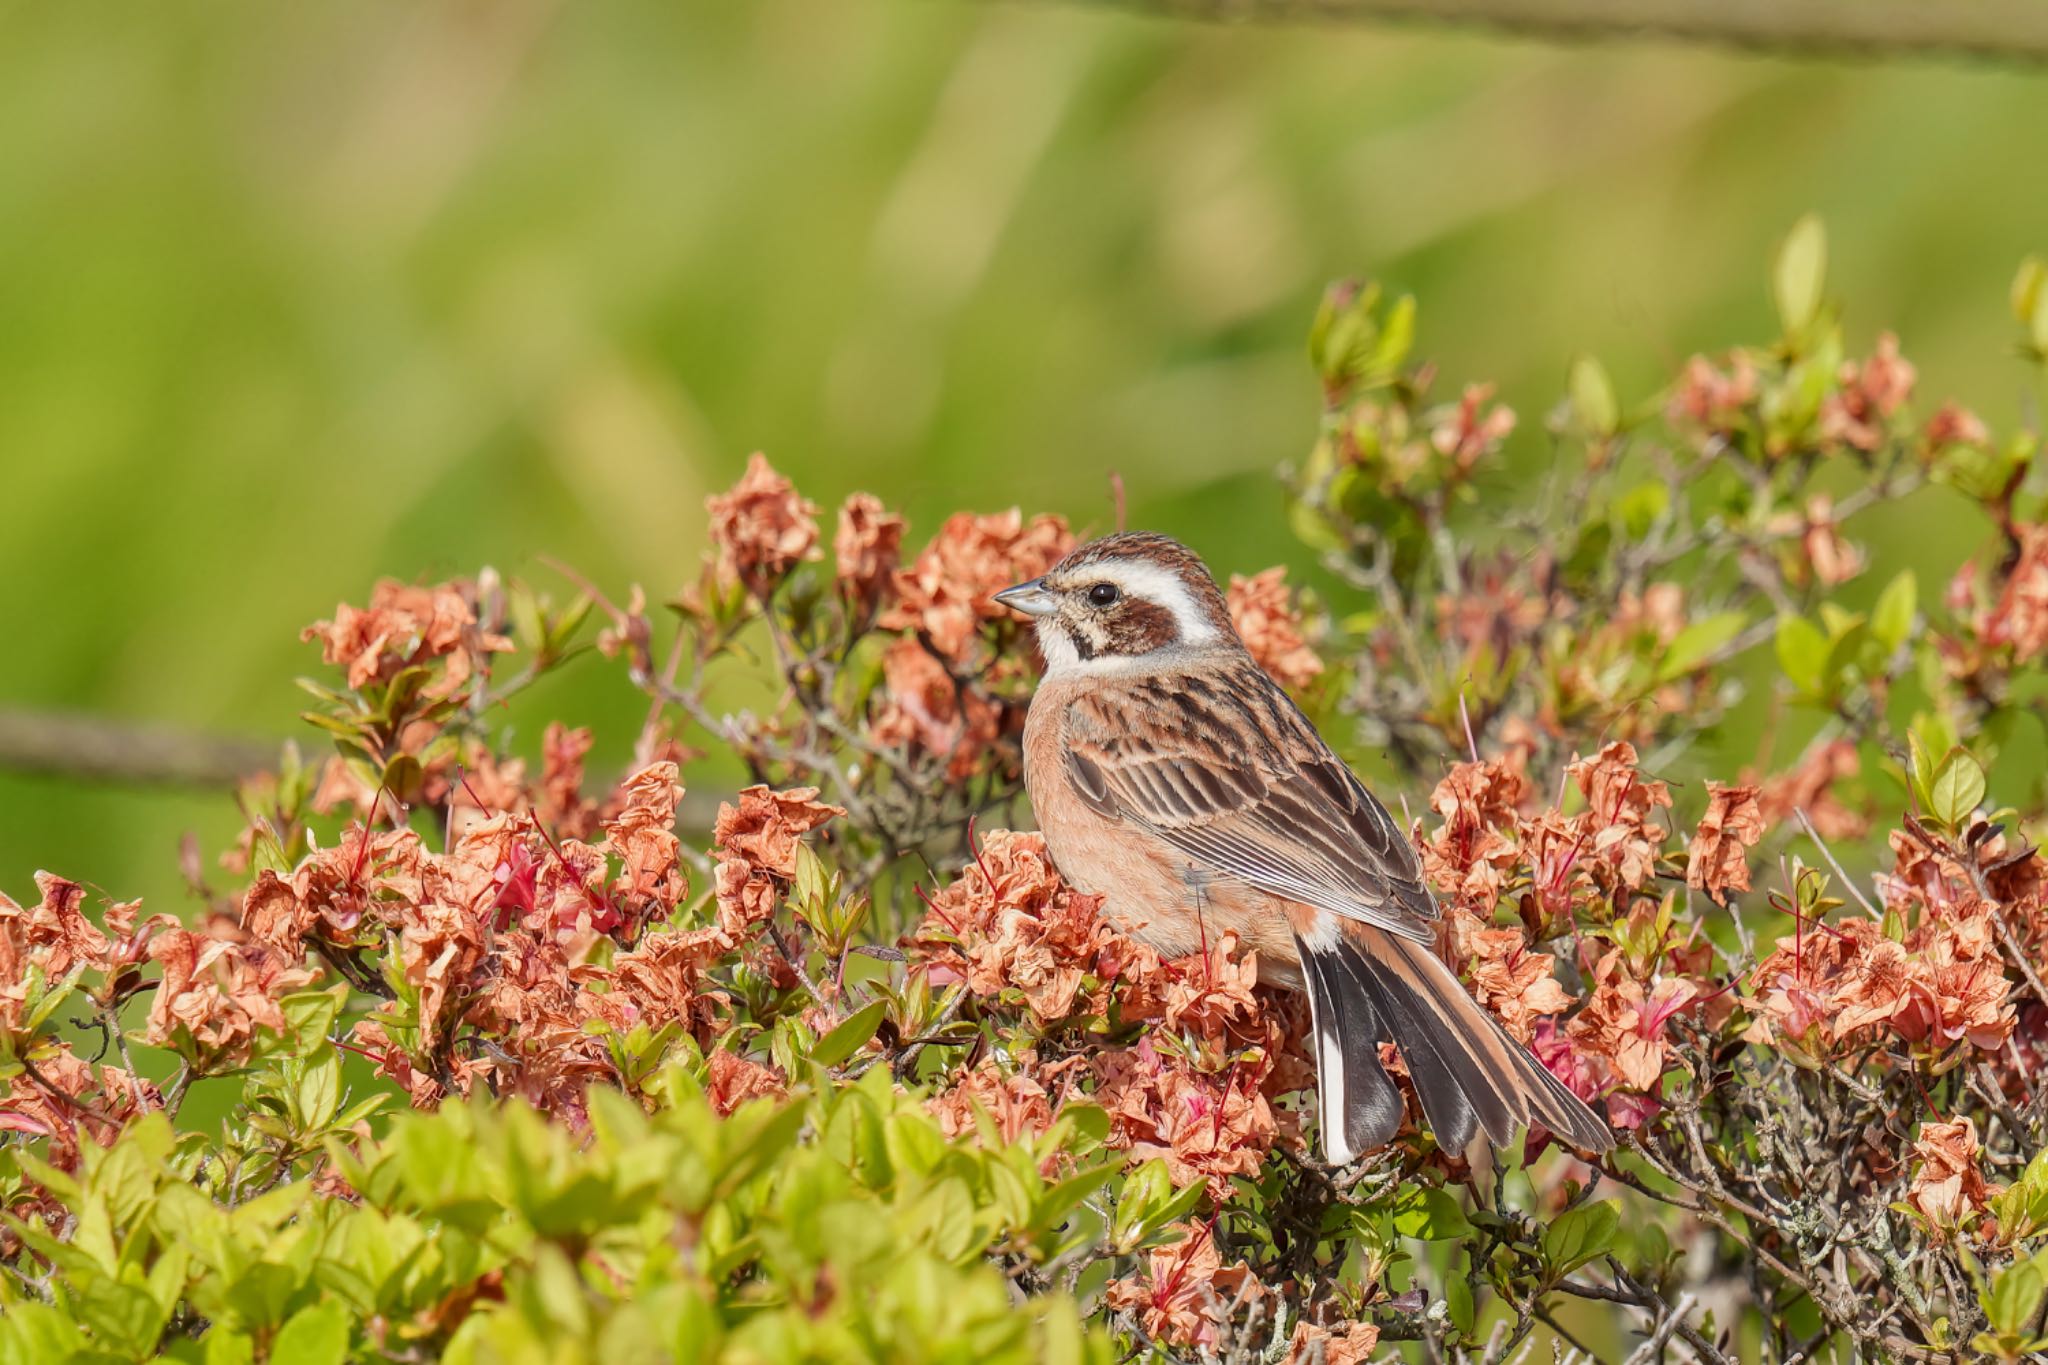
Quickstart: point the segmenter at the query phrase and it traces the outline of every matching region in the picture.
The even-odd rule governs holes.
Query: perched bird
[[[1321,1141],[1326,1159],[1341,1165],[1393,1138],[1403,1118],[1402,1098],[1380,1063],[1381,1042],[1398,1047],[1440,1148],[1462,1152],[1481,1128],[1495,1147],[1507,1143],[1515,1127],[1535,1120],[1580,1150],[1606,1150],[1611,1130],[1476,1003],[1434,950],[1439,914],[1410,841],[1240,641],[1215,581],[1196,554],[1162,534],[1115,534],[1080,547],[1041,577],[996,593],[996,600],[1033,618],[1046,669],[1030,705],[1025,732],[1025,778],[1052,861],[1075,888],[1102,896],[1111,922],[1167,955],[1187,954],[1226,929],[1257,954],[1263,981],[1308,991],[1317,1061]]]

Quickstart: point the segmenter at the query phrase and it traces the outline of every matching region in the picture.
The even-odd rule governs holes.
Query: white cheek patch
[[[1168,609],[1174,615],[1181,645],[1200,645],[1213,641],[1219,633],[1200,608],[1180,575],[1152,563],[1132,560],[1110,562],[1100,566],[1100,579],[1116,584],[1126,596],[1155,603]]]
[[[1058,616],[1043,617],[1035,624],[1039,646],[1046,663],[1048,674],[1070,672],[1079,667],[1082,661],[1072,639]]]
[[[1092,676],[1099,677],[1145,673],[1157,666],[1149,656],[1138,656],[1098,654],[1090,658],[1082,658],[1068,630],[1056,617],[1043,619],[1037,624],[1037,634],[1048,677]]]

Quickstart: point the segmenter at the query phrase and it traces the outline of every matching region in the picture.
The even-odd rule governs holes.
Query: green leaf
[[[1663,481],[1651,480],[1635,485],[1616,497],[1611,506],[1609,520],[1632,540],[1641,540],[1670,510],[1670,489]]]
[[[813,1062],[825,1067],[834,1067],[845,1061],[873,1038],[886,1012],[887,1000],[877,999],[870,1002],[838,1024],[812,1047],[810,1055]]]
[[[1894,653],[1905,644],[1910,633],[1917,606],[1917,581],[1913,571],[1907,568],[1893,578],[1880,595],[1872,611],[1869,626],[1872,635],[1889,654]]]
[[[1614,1244],[1620,1225],[1619,1207],[1615,1201],[1601,1201],[1572,1209],[1554,1221],[1543,1233],[1541,1250],[1555,1277],[1560,1277],[1608,1252]]]
[[[1932,805],[1931,795],[1934,766],[1930,755],[1932,747],[1922,738],[1918,724],[1908,729],[1908,781],[1911,793],[1921,811],[1931,811]]]
[[[1399,374],[1413,347],[1416,323],[1416,303],[1413,295],[1405,295],[1395,301],[1383,322],[1381,334],[1364,371],[1366,378],[1379,381],[1390,380]]]
[[[2015,319],[2026,329],[2029,343],[2039,358],[2048,359],[2048,263],[2037,257],[2030,256],[2022,262],[2012,286],[2011,305]]]
[[[790,900],[797,913],[808,920],[816,916],[834,892],[830,879],[822,861],[813,849],[800,841],[796,846],[795,871]]]
[[[1778,250],[1774,264],[1772,280],[1775,305],[1788,340],[1797,338],[1809,329],[1819,315],[1824,286],[1827,261],[1827,246],[1824,226],[1817,216],[1808,214],[1797,221]]]
[[[1475,1319],[1474,1290],[1472,1280],[1454,1273],[1445,1280],[1446,1306],[1449,1318],[1462,1336],[1470,1337],[1474,1329]]]
[[[255,1357],[254,1343],[248,1335],[216,1323],[207,1333],[205,1339],[205,1365],[251,1365]]]
[[[382,773],[382,784],[393,798],[401,802],[409,803],[417,799],[424,777],[424,769],[418,758],[410,753],[400,753],[390,757]]]
[[[328,989],[297,992],[284,996],[278,1004],[286,1020],[286,1032],[301,1047],[310,1049],[331,1035],[347,995],[347,986],[339,985]]]
[[[1984,771],[1967,750],[1957,747],[1948,753],[1934,774],[1927,794],[1929,814],[1951,829],[1957,828],[1974,812],[1984,799],[1987,787]]]
[[[305,1058],[297,1083],[294,1096],[300,1121],[309,1130],[322,1128],[332,1120],[339,1105],[341,1090],[341,1069],[339,1052],[330,1044],[323,1043]]]
[[[1601,361],[1590,355],[1580,355],[1572,363],[1569,375],[1568,390],[1573,411],[1579,423],[1591,434],[1604,437],[1613,435],[1619,423],[1618,405],[1611,381]]]
[[[1403,1236],[1432,1241],[1468,1236],[1472,1231],[1472,1226],[1456,1199],[1440,1188],[1410,1185],[1402,1188],[1395,1197],[1393,1213],[1395,1231]]]
[[[1780,618],[1775,639],[1776,655],[1781,671],[1803,695],[1817,697],[1824,695],[1824,670],[1829,651],[1829,641],[1815,625],[1802,617],[1788,615]]]
[[[101,1276],[88,1282],[74,1298],[73,1311],[98,1343],[119,1349],[131,1358],[140,1359],[154,1352],[168,1316],[151,1293],[139,1286]]]
[[[342,1304],[332,1299],[302,1309],[287,1321],[277,1334],[270,1351],[270,1360],[277,1362],[291,1362],[295,1365],[341,1365],[347,1354],[350,1333],[348,1316]]]
[[[1991,1326],[2004,1336],[2017,1336],[2028,1331],[2039,1312],[2044,1295],[2048,1293],[2048,1249],[2027,1260],[2014,1262],[1996,1275],[1987,1289],[1981,1293],[1980,1300]]]
[[[1031,1220],[1033,1227],[1049,1229],[1064,1221],[1073,1209],[1100,1189],[1117,1174],[1118,1168],[1114,1164],[1106,1163],[1069,1177],[1047,1188],[1033,1204]]]
[[[1657,668],[1658,682],[1665,682],[1685,676],[1737,637],[1746,625],[1746,616],[1740,611],[1726,611],[1690,623],[1673,638]]]
[[[1070,1101],[1062,1106],[1052,1134],[1058,1138],[1060,1147],[1074,1156],[1086,1155],[1099,1149],[1107,1139],[1112,1125],[1108,1112],[1100,1106],[1080,1101]]]

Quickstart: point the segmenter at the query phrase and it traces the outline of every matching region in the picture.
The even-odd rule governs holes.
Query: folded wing
[[[1208,871],[1419,943],[1431,942],[1438,908],[1422,884],[1419,860],[1391,816],[1338,759],[1277,684],[1248,660],[1220,674],[1138,682],[1071,702],[1063,719],[1068,779],[1075,792],[1101,815],[1140,824]]]

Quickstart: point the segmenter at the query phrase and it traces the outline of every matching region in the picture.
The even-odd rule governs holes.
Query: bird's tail
[[[1440,1149],[1462,1152],[1481,1128],[1494,1147],[1505,1146],[1517,1126],[1537,1121],[1574,1148],[1597,1152],[1613,1145],[1611,1129],[1506,1032],[1427,947],[1363,924],[1345,923],[1340,932],[1298,940],[1312,1013],[1318,1068],[1319,1112],[1325,1157],[1338,1165],[1392,1139],[1403,1117],[1401,1097],[1379,1062],[1379,1043],[1392,1040],[1400,1052]]]

